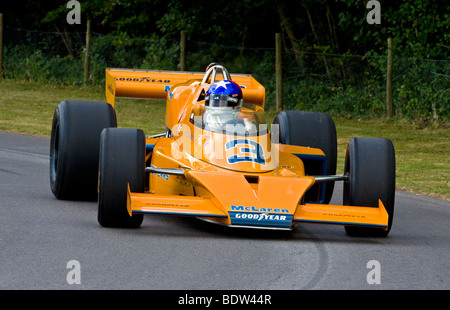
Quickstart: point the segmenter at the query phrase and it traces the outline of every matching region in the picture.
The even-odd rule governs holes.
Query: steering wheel
[[[217,70],[220,70],[222,73],[223,79],[226,80],[231,80],[231,77],[227,69],[220,65],[216,63],[211,63],[207,68],[205,75],[201,83],[202,84],[207,83],[209,78],[211,77],[211,82],[209,83],[213,84],[214,83],[216,78]]]

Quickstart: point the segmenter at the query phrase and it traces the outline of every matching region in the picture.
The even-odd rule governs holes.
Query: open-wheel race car
[[[52,125],[50,156],[50,177],[51,189],[56,198],[74,200],[98,200],[98,221],[101,226],[136,228],[142,224],[144,214],[191,216],[227,226],[290,230],[297,223],[343,224],[348,234],[386,236],[391,229],[394,210],[395,182],[395,156],[392,141],[382,138],[352,138],[348,144],[343,175],[336,175],[337,145],[335,124],[331,117],[324,113],[299,111],[282,111],[277,114],[272,124],[267,124],[264,116],[265,88],[250,75],[229,73],[223,66],[213,63],[207,69],[206,73],[119,69],[106,69],[106,102],[62,101],[56,108]],[[165,119],[166,132],[146,137],[142,129],[118,128],[114,106],[116,97],[167,99]],[[336,181],[343,181],[343,205],[329,205]]]

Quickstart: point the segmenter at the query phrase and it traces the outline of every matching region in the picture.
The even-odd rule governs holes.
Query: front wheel
[[[354,206],[378,207],[378,199],[380,199],[384,205],[389,216],[388,229],[370,228],[349,226],[345,226],[345,230],[349,235],[360,236],[387,236],[392,226],[394,211],[395,189],[395,154],[394,147],[391,141],[387,139],[377,138],[352,138],[348,145],[345,160],[345,174],[350,177],[344,184],[343,204]]]
[[[127,210],[127,189],[129,184],[131,192],[144,192],[145,186],[145,152],[146,144],[143,130],[127,128],[108,128],[103,130],[100,139],[99,179],[98,214],[98,220],[99,224],[105,227],[130,228],[137,228],[143,223],[143,215],[139,214],[130,216]]]

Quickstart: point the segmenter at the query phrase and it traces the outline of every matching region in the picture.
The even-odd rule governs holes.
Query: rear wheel
[[[98,220],[99,224],[105,227],[136,228],[142,224],[143,218],[142,214],[130,216],[127,210],[127,189],[129,184],[131,192],[144,192],[145,186],[145,154],[146,144],[143,130],[127,128],[107,128],[102,132],[100,140],[99,194],[98,205]]]
[[[97,200],[97,193],[99,142],[100,134],[104,128],[113,127],[117,126],[115,111],[109,103],[101,102],[75,101],[62,101],[55,109],[52,125],[50,148],[50,183],[52,192],[56,198],[60,199],[83,200]]]
[[[387,236],[392,226],[394,211],[395,189],[395,153],[393,145],[391,141],[387,139],[377,138],[353,138],[349,142],[345,159],[345,173],[350,177],[344,184],[343,205],[374,207],[378,207],[378,199],[380,199],[385,207],[389,216],[388,229],[370,228],[350,226],[345,227],[346,231],[349,235],[364,236]]]
[[[305,156],[301,157],[305,167],[305,174],[310,175],[332,175],[336,174],[337,153],[337,147],[336,130],[334,122],[330,115],[324,113],[300,111],[282,111],[277,114],[273,124],[279,124],[279,143],[284,144],[302,146],[321,149],[326,156],[326,166],[324,170],[323,161],[313,156]],[[331,199],[334,188],[334,182],[328,182],[324,183],[316,184],[306,192],[305,201],[311,202],[315,202],[319,200],[321,195],[321,186],[325,186],[325,194],[322,202],[328,204]]]

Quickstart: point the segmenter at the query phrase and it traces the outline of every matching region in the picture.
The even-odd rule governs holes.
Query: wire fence
[[[285,109],[294,109],[326,112],[333,115],[359,117],[384,115],[386,110],[386,75],[387,59],[385,55],[379,56],[342,55],[297,51],[287,48],[283,48],[283,100]],[[52,83],[81,85],[83,81],[86,33],[57,31],[53,32],[32,31],[4,26],[4,77],[15,79],[26,79]],[[392,83],[394,108],[396,117],[412,119],[418,118],[442,121],[448,121],[450,117],[450,61],[398,57],[394,55],[393,79]],[[180,70],[180,40],[163,38],[151,35],[147,38],[131,38],[124,36],[103,35],[93,32],[92,39],[89,82],[94,85],[104,85],[105,68],[113,67],[167,70]],[[218,62],[227,67],[230,72],[241,73],[251,73],[266,89],[266,108],[275,108],[276,87],[275,68],[275,41],[272,48],[262,47],[229,46],[192,40],[186,40],[186,71],[203,71],[210,62]]]

